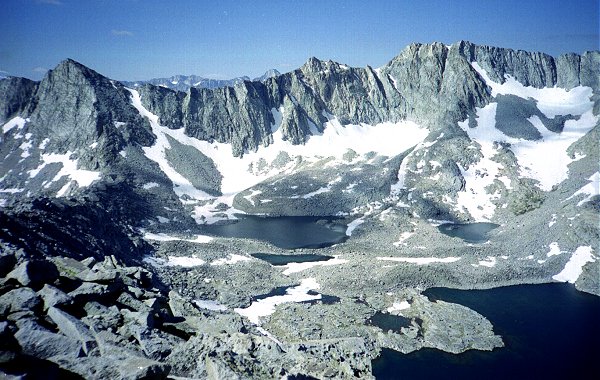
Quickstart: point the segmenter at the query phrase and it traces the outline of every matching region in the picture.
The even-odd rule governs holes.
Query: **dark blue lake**
[[[570,284],[544,284],[540,285],[521,285],[485,290],[456,290],[444,288],[431,288],[424,293],[431,299],[459,303],[475,310],[490,320],[494,326],[494,331],[502,336],[506,347],[487,352],[473,350],[457,355],[450,354],[434,349],[425,349],[405,355],[391,350],[383,350],[379,358],[373,361],[373,373],[377,379],[577,379],[596,378],[600,373],[600,297],[579,292]]]
[[[487,233],[500,226],[498,224],[483,222],[478,222],[476,223],[468,223],[464,224],[454,223],[445,223],[438,226],[438,230],[444,234],[453,237],[458,237],[469,243],[483,243],[488,240]]]
[[[307,248],[321,248],[344,242],[347,238],[346,233],[346,226],[340,222],[338,217],[313,217],[305,216],[291,217],[287,216],[281,217],[266,217],[251,215],[235,215],[239,218],[238,222],[221,225],[210,225],[203,227],[204,231],[212,235],[225,237],[248,238],[266,241],[280,248],[286,249]]]

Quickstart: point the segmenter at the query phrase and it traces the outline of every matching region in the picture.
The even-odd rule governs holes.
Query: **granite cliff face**
[[[184,127],[187,134],[198,139],[232,144],[236,156],[269,144],[274,120],[270,110],[284,108],[287,112],[282,124],[283,138],[300,145],[312,134],[321,130],[327,114],[336,116],[342,124],[377,124],[385,121],[412,120],[429,125],[454,124],[476,108],[485,105],[491,98],[489,88],[469,63],[478,62],[494,82],[503,83],[508,74],[524,85],[538,88],[558,86],[568,90],[580,85],[591,87],[596,93],[599,87],[598,66],[600,59],[598,52],[587,52],[582,55],[567,54],[554,58],[546,54],[475,45],[464,41],[451,46],[435,43],[430,45],[414,44],[409,46],[390,62],[377,70],[370,68],[351,68],[338,63],[311,58],[299,69],[253,82],[243,80],[233,86],[213,89],[191,88],[185,93],[144,83],[139,89],[144,106],[159,117],[161,124],[174,128]],[[120,137],[128,143],[151,144],[152,139],[144,130],[144,122],[131,107],[128,94],[118,82],[112,81],[73,61],[67,59],[39,83],[20,78],[5,79],[0,82],[2,97],[0,120],[5,122],[17,114],[29,115],[32,124],[44,124],[42,133],[51,134],[63,140],[67,137],[75,144],[93,143],[101,135],[115,140],[114,122],[128,123],[126,130],[131,136]],[[124,142],[113,141],[117,148]]]
[[[294,377],[342,378],[371,377],[371,360],[385,347],[407,353],[427,346],[455,353],[503,346],[483,316],[458,305],[429,301],[420,290],[434,286],[476,288],[557,281],[574,283],[578,289],[600,296],[599,227],[600,51],[557,56],[476,45],[464,41],[454,44],[411,44],[382,68],[357,68],[312,58],[296,70],[212,89],[185,85],[185,92],[146,83],[128,87],[69,59],[62,62],[39,82],[14,77],[0,80],[0,338],[0,370],[19,374],[30,359],[58,376],[141,378],[175,376],[210,378]],[[326,228],[346,227],[347,242],[313,250],[283,250],[263,241],[211,236],[206,224],[233,223],[243,213],[273,216],[338,216],[336,223],[318,222]],[[438,223],[494,222],[500,225],[485,243],[470,244],[439,232]],[[276,267],[253,256],[257,251],[290,255],[321,255],[327,259]],[[387,331],[368,322],[379,312],[405,319],[406,327]],[[253,303],[272,299],[270,314],[250,315]]]
[[[268,112],[283,106],[287,116],[282,125],[283,136],[296,144],[304,142],[311,133],[311,124],[317,131],[326,120],[325,114],[335,115],[342,124],[370,124],[408,119],[431,125],[442,124],[449,125],[464,119],[467,114],[489,102],[491,95],[484,81],[472,67],[470,62],[479,62],[494,81],[502,83],[509,74],[524,85],[538,88],[558,86],[568,89],[581,85],[598,90],[598,52],[588,52],[581,56],[573,54],[563,55],[556,59],[544,54],[473,45],[467,42],[461,42],[451,47],[441,44],[424,45],[416,44],[410,45],[395,58],[377,71],[370,68],[352,68],[333,62],[310,58],[300,69],[269,79],[263,83],[245,82],[233,87],[211,91],[192,89],[184,95],[153,87],[142,88],[144,105],[160,117],[160,121],[171,127],[184,126],[190,136],[232,144],[236,155],[241,155],[247,150],[254,150],[269,143],[270,126],[275,122]]]

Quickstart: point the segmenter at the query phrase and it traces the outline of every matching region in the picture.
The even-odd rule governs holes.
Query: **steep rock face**
[[[271,89],[276,105],[280,105],[284,102],[284,110],[291,110],[288,112],[284,112],[282,127],[283,137],[295,143],[304,141],[308,135],[306,126],[313,124],[318,131],[322,131],[322,124],[327,121],[327,117],[323,113],[326,107],[321,99],[315,95],[314,91],[305,80],[303,71],[299,69],[266,82],[266,85]],[[291,120],[292,114],[297,115],[297,119]],[[303,135],[296,135],[299,131]]]
[[[254,150],[260,146],[268,144],[270,140],[271,125],[274,121],[270,111],[267,88],[261,83],[257,82],[244,82],[232,88],[228,87],[214,90],[200,90],[192,89],[187,93],[182,105],[183,115],[183,125],[188,135],[203,140],[225,142],[230,142],[234,151],[240,154],[247,150]]]
[[[589,51],[584,53],[581,57],[580,72],[579,71],[580,84],[584,86],[589,86],[597,92],[600,88],[600,51]]]
[[[581,57],[573,52],[569,54],[564,54],[560,56],[556,59],[557,81],[557,86],[560,87],[570,89],[579,85],[580,83],[579,75],[580,71]]]
[[[309,90],[308,94],[313,96],[320,100],[325,108],[321,110],[338,117],[342,124],[355,124],[364,123],[375,124],[386,120],[389,108],[383,87],[376,74],[372,68],[353,68],[330,61],[321,61],[315,58],[310,58],[307,63],[294,73],[306,86],[303,90]],[[303,93],[294,93],[301,88],[289,88],[288,92],[297,99]],[[304,104],[301,99],[299,104]]]
[[[413,44],[406,48],[402,53],[381,69],[381,75],[387,78],[395,91],[388,90],[392,93],[396,92],[394,105],[402,111],[400,115],[428,125],[435,125],[446,120],[445,124],[452,124],[457,120],[465,117],[470,110],[482,106],[489,101],[490,95],[484,83],[461,53],[460,49],[451,48],[439,43],[429,45]]]
[[[2,80],[0,80],[0,123],[4,123],[17,114],[24,112],[32,99],[32,95],[36,91],[38,84],[35,82],[25,78],[10,77]]]
[[[159,124],[172,128],[179,128],[182,124],[182,120],[183,116],[181,106],[185,97],[185,93],[181,92],[177,92],[164,88],[147,84],[136,89],[141,95],[144,101],[145,106],[154,113],[159,115]]]
[[[150,146],[153,139],[146,122],[131,105],[129,94],[122,86],[116,84],[92,70],[72,60],[66,60],[46,75],[39,85],[35,94],[36,105],[31,110],[31,128],[37,135],[49,138],[48,148],[59,152],[76,151],[98,141],[106,147],[105,151],[113,153],[104,159],[110,161],[127,142]]]
[[[488,73],[491,79],[497,82],[503,83],[506,75],[511,75],[518,81],[526,86],[532,86],[538,88],[556,85],[556,66],[553,57],[544,53],[530,52],[486,46],[475,45],[469,42],[462,41],[458,43],[458,48],[464,56],[470,62],[478,62]]]
[[[273,109],[282,111],[281,133],[283,138],[295,144],[302,144],[312,134],[319,133],[329,117],[336,117],[343,124],[376,123],[409,119],[429,125],[452,124],[465,118],[474,108],[484,106],[491,98],[489,90],[469,63],[477,61],[494,81],[503,82],[508,74],[523,84],[536,87],[555,86],[570,88],[580,85],[590,86],[597,92],[599,85],[600,52],[587,52],[583,55],[565,54],[556,59],[545,54],[476,45],[462,41],[449,47],[439,43],[410,45],[389,63],[377,70],[370,68],[352,68],[333,62],[311,58],[300,69],[255,82],[244,81],[235,86],[210,90],[193,88],[186,93],[149,85],[139,87],[144,106],[159,117],[160,123],[171,128],[184,127],[187,134],[198,139],[232,144],[234,155],[239,156],[272,142]],[[130,105],[130,96],[122,86],[71,60],[67,60],[51,71],[39,84],[23,79],[12,78],[0,81],[0,93],[4,94],[0,106],[0,118],[4,120],[27,109],[31,116],[31,124],[46,135],[61,141],[60,151],[74,150],[78,144],[91,144],[103,135],[114,154],[128,141],[147,146],[153,141],[144,121]],[[115,123],[126,126],[118,132]]]
[[[511,76],[524,85],[539,88],[556,86],[568,89],[581,85],[588,86],[597,91],[600,84],[600,51],[588,51],[581,55],[570,53],[564,54],[556,58],[546,54],[537,52],[528,52],[519,50],[477,45],[466,41],[462,41],[456,44],[461,54],[470,62],[478,62],[486,71],[492,80],[501,83],[505,82],[505,75]]]
[[[593,51],[591,52],[585,52],[581,57],[581,61],[579,74],[580,84],[582,85],[591,87],[594,91],[592,98],[594,102],[594,114],[596,115],[600,114],[600,51]]]
[[[470,64],[477,60],[494,81],[503,82],[506,75],[511,75],[524,84],[536,87],[553,86],[558,83],[571,86],[583,84],[597,87],[593,74],[599,71],[591,64],[597,55],[591,53],[585,56],[586,66],[578,62],[583,59],[576,55],[566,55],[559,60],[560,72],[553,57],[543,54],[474,45],[468,42],[460,42],[450,47],[439,43],[410,45],[388,64],[377,70],[370,68],[351,68],[338,63],[310,58],[300,69],[268,79],[262,83],[248,82],[215,90],[193,89],[184,94],[147,85],[141,89],[144,105],[152,112],[159,115],[161,122],[173,129],[184,126],[189,135],[204,140],[231,143],[237,157],[271,142],[270,134],[274,120],[270,110],[283,110],[281,129],[283,138],[300,145],[312,134],[319,133],[329,117],[335,117],[343,124],[375,124],[386,121],[413,120],[432,127],[440,125],[447,126],[465,118],[476,107],[482,107],[492,99],[486,84]]]

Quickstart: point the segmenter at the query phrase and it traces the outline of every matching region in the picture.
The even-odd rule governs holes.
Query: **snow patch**
[[[511,149],[515,154],[521,168],[520,175],[538,180],[540,184],[540,188],[546,191],[550,191],[552,187],[568,178],[568,165],[576,160],[568,155],[567,151],[568,147],[581,138],[597,124],[599,118],[594,116],[590,104],[590,109],[581,115],[578,120],[566,120],[562,133],[556,133],[546,130],[538,116],[533,116],[529,120],[542,135],[542,139],[537,141],[519,140],[511,142]]]
[[[547,257],[549,257],[559,255],[565,251],[561,251],[557,242],[553,242],[549,245],[550,251],[546,253]]]
[[[492,89],[492,95],[505,94],[512,94],[526,99],[533,98],[537,103],[538,109],[551,119],[557,115],[568,115],[581,116],[576,120],[569,120],[565,122],[563,131],[559,134],[546,129],[537,115],[528,119],[541,134],[542,139],[533,141],[508,137],[495,127],[495,102],[478,111],[478,118],[483,111],[487,113],[485,120],[480,120],[476,128],[469,128],[466,121],[459,124],[469,135],[473,139],[483,145],[497,141],[511,143],[511,149],[515,155],[520,167],[521,175],[538,180],[542,190],[550,191],[552,187],[568,178],[568,164],[580,158],[570,158],[567,152],[568,147],[591,130],[598,122],[599,117],[593,115],[592,88],[580,86],[568,91],[560,88],[544,88],[540,89],[524,86],[508,75],[504,84],[499,84],[492,81],[487,74],[477,63],[473,61],[472,66],[484,79]]]
[[[195,255],[193,255],[188,257],[168,256],[166,260],[165,259],[147,256],[142,260],[152,265],[157,267],[164,266],[173,266],[189,268],[204,265],[205,261]]]
[[[255,206],[254,196],[262,194],[262,191],[260,190],[252,190],[252,192],[250,194],[243,197],[245,199],[254,206]]]
[[[336,255],[335,258],[327,260],[321,261],[310,262],[294,263],[289,263],[282,267],[286,269],[282,273],[287,276],[291,274],[303,271],[307,269],[319,266],[328,266],[344,264],[349,260],[341,259]]]
[[[548,118],[553,118],[558,115],[568,115],[566,114],[579,115],[589,111],[589,100],[593,93],[592,88],[584,86],[578,86],[570,90],[556,87],[550,88],[538,88],[525,86],[510,75],[505,75],[505,82],[501,84],[493,81],[482,67],[476,62],[472,62],[471,65],[481,76],[492,91],[492,96],[503,94],[515,95],[525,99],[532,98],[536,100],[538,109]]]
[[[13,118],[3,125],[2,130],[4,135],[5,134],[16,127],[20,131],[30,119],[25,119],[19,116]]]
[[[40,150],[44,150],[49,142],[50,140],[49,138],[45,138],[39,145],[38,147]]]
[[[18,148],[22,150],[21,156],[22,158],[26,158],[30,156],[31,155],[29,151],[29,149],[33,147],[33,143],[31,141],[27,140],[28,141],[24,141]],[[29,135],[31,134],[26,134]]]
[[[411,307],[411,304],[405,300],[404,300],[400,302],[394,302],[391,307],[388,307],[387,310],[388,313],[393,313],[408,309]]]
[[[227,258],[223,258],[212,261],[210,265],[216,266],[225,265],[230,265],[235,264],[240,262],[249,261],[252,259],[246,256],[234,254],[230,254]]]
[[[306,194],[301,197],[304,199],[308,199],[313,197],[316,195],[321,194],[326,192],[330,192],[331,190],[330,186],[325,186],[327,187],[322,187],[318,189],[317,190]]]
[[[146,190],[148,190],[157,187],[159,187],[159,184],[154,182],[150,182],[145,184],[141,187]]]
[[[54,163],[60,163],[62,166],[60,170],[51,181],[43,186],[48,189],[54,181],[55,182],[66,176],[70,179],[64,187],[58,192],[56,196],[59,197],[65,196],[72,183],[75,182],[79,188],[86,187],[101,177],[101,173],[77,168],[78,160],[71,160],[72,151],[64,154],[59,154],[53,153],[41,155],[42,164],[35,169],[28,171],[30,178],[35,177],[46,165]]]
[[[0,193],[6,193],[13,194],[22,192],[26,189],[12,188],[8,188],[4,189],[0,189]]]
[[[594,262],[596,259],[592,252],[592,246],[579,246],[566,264],[563,270],[552,278],[557,281],[564,282],[575,283],[583,271],[584,265],[589,262]]]
[[[427,137],[427,133],[424,133],[419,136],[414,136],[413,141],[417,144],[413,146],[412,151],[404,157],[399,168],[397,178],[397,182],[391,185],[390,196],[397,196],[401,190],[406,189],[405,183],[406,177],[408,170],[408,164],[409,160],[414,156],[418,155],[422,149],[431,147],[433,145],[441,138],[445,135],[443,133],[438,136],[435,141],[426,142],[423,140]],[[422,168],[425,163],[422,159],[419,163],[420,167],[416,173],[422,172]]]
[[[480,266],[490,267],[490,268],[495,266],[497,261],[495,257],[489,256],[488,255],[487,260],[481,260],[478,262]]]
[[[163,241],[161,242],[174,241],[183,241],[187,242],[203,244],[211,242],[214,238],[209,236],[201,235],[196,235],[196,237],[192,239],[188,239],[177,237],[171,236],[164,233],[154,233],[146,232],[143,236],[145,240]]]
[[[157,216],[157,219],[159,223],[169,223],[170,221],[171,220],[167,218],[162,216]]]
[[[168,256],[168,261],[164,264],[167,266],[177,266],[189,268],[205,264],[205,261],[195,255],[193,255],[190,257]]]
[[[218,302],[214,300],[209,300],[197,299],[199,300],[194,300],[193,303],[199,308],[214,311],[224,311],[228,310],[227,306],[223,305]]]
[[[132,104],[138,111],[141,116],[145,117],[149,120],[153,133],[156,137],[155,143],[150,147],[142,147],[147,158],[157,163],[166,176],[170,179],[173,184],[173,189],[175,193],[180,199],[184,203],[182,199],[190,198],[194,200],[203,200],[213,198],[203,191],[196,189],[189,180],[174,169],[169,162],[166,156],[166,151],[171,148],[167,136],[170,136],[186,145],[190,145],[191,138],[183,133],[183,129],[173,130],[159,124],[158,120],[158,116],[153,114],[145,108],[142,104],[139,92],[131,89],[126,89],[132,94]]]
[[[478,221],[488,221],[493,217],[496,207],[492,201],[493,197],[488,194],[486,188],[494,183],[496,179],[503,181],[505,188],[511,189],[510,181],[504,182],[507,178],[501,175],[502,165],[492,159],[499,152],[494,147],[494,141],[501,141],[504,134],[495,128],[496,103],[492,103],[482,108],[477,108],[477,128],[468,127],[468,119],[457,124],[467,132],[470,138],[478,143],[483,157],[477,162],[465,169],[459,165],[462,175],[465,180],[465,189],[457,194],[456,205],[459,211],[465,210]]]
[[[377,260],[386,261],[402,262],[420,265],[424,265],[434,263],[452,263],[460,260],[460,257],[448,257],[444,258],[428,257],[422,257],[418,258],[414,257],[377,257]]]
[[[401,245],[407,245],[405,242],[406,240],[415,234],[414,232],[410,232],[406,231],[408,232],[403,232],[400,236],[399,240],[398,241],[393,243],[394,246],[398,247]]]
[[[364,217],[362,217],[352,221],[347,225],[346,234],[348,236],[352,236],[352,234],[356,228],[365,222]]]
[[[260,325],[260,318],[273,314],[277,305],[293,302],[301,302],[321,299],[322,298],[321,294],[309,294],[309,292],[319,289],[319,285],[314,278],[306,278],[308,279],[303,279],[299,286],[288,288],[285,295],[274,296],[258,300],[254,302],[246,308],[236,308],[234,311],[245,317],[251,322],[257,325]]]

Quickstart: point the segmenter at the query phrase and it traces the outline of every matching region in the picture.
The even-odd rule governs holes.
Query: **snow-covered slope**
[[[533,179],[541,190],[548,191],[569,177],[569,164],[584,157],[580,155],[574,156],[568,152],[568,148],[598,125],[599,117],[593,114],[592,88],[579,86],[569,90],[558,88],[537,88],[524,86],[509,75],[503,84],[492,81],[487,74],[477,63],[473,61],[472,66],[483,78],[492,91],[492,95],[513,95],[525,101],[533,101],[538,110],[548,118],[570,115],[569,120],[564,121],[564,127],[559,131],[552,131],[542,121],[538,115],[532,115],[524,120],[538,132],[538,139],[515,138],[507,135],[497,127],[497,119],[496,114],[498,103],[493,101],[484,107],[476,109],[473,126],[468,119],[458,124],[474,144],[470,146],[480,151],[482,158],[467,168],[460,168],[465,181],[465,189],[458,194],[456,206],[467,210],[476,220],[492,220],[496,206],[493,201],[500,197],[488,188],[497,181],[507,190],[512,190],[511,181],[506,175],[507,168],[496,159],[503,145],[516,157],[517,172],[520,177]],[[515,114],[516,119],[524,116]]]

